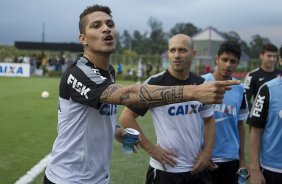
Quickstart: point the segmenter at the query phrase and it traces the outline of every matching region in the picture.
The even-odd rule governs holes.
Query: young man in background
[[[255,99],[250,115],[250,123],[251,127],[250,136],[250,156],[251,184],[277,184],[282,183],[282,155],[281,157],[282,149],[282,100],[281,96],[282,82],[282,76],[280,76],[267,82],[261,86]],[[282,67],[282,46],[280,49],[280,64]]]
[[[278,55],[277,50],[278,52],[278,48],[274,45],[270,43],[263,45],[263,46],[260,52],[260,57],[261,63],[260,67],[253,70],[246,75],[244,83],[245,85],[246,95],[249,106],[249,110],[251,109],[252,105],[252,101],[255,96],[256,96],[261,85],[270,80],[271,80],[281,74],[281,71],[275,67],[276,65]]]
[[[238,182],[237,172],[239,168],[246,167],[245,162],[245,133],[244,122],[248,116],[248,107],[246,103],[245,93],[243,85],[234,85],[231,90],[225,93],[222,104],[217,104],[213,105],[216,128],[216,139],[212,155],[212,161],[219,167],[211,172],[213,183],[218,184],[237,184]],[[241,49],[239,45],[231,41],[226,41],[220,45],[216,61],[217,69],[213,72],[202,76],[208,81],[219,81],[232,80],[232,74],[235,72],[240,60],[241,54]]]

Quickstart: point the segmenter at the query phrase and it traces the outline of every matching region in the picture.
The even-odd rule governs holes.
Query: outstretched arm
[[[100,103],[107,103],[123,105],[129,106],[150,108],[169,104],[196,100],[201,102],[205,104],[213,104],[222,103],[222,99],[224,95],[225,91],[230,89],[229,85],[236,85],[240,83],[239,81],[230,80],[226,81],[217,81],[207,82],[200,85],[173,86],[160,86],[143,84],[137,85],[123,86],[119,84],[113,84],[109,86],[105,89],[100,97]]]
[[[133,128],[139,131],[140,133],[141,140],[139,143],[140,146],[152,157],[161,163],[164,169],[166,169],[166,164],[168,164],[172,166],[175,166],[176,162],[174,158],[175,154],[172,151],[163,149],[159,146],[153,145],[151,141],[145,136],[142,130],[138,124],[136,119],[138,118],[138,115],[131,110],[129,108],[125,107],[120,116],[119,120],[121,124],[124,128]]]

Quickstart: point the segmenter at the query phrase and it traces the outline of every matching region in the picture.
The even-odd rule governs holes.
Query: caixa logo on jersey
[[[184,115],[189,114],[198,113],[201,108],[202,108],[202,104],[188,104],[190,105],[186,104],[188,105],[183,105],[173,106],[169,107],[168,112],[169,115],[172,116]]]
[[[104,104],[100,107],[99,112],[101,115],[113,115],[117,113],[117,105],[109,104]]]
[[[70,74],[67,81],[67,84],[72,84],[72,88],[76,90],[79,94],[80,92],[80,95],[85,97],[87,100],[88,98],[87,94],[90,90],[90,88],[88,88],[79,81],[71,74]]]
[[[261,113],[263,108],[265,97],[266,96],[261,96],[259,94],[255,100],[255,103],[253,108],[252,113],[251,115],[256,117],[260,117],[260,113]]]
[[[213,108],[214,112],[218,112],[232,115],[236,113],[235,108],[234,106],[223,104],[217,104],[213,105]]]

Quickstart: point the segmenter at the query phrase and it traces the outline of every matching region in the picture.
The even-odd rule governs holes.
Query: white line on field
[[[49,156],[50,155],[47,155],[32,168],[23,176],[16,181],[15,184],[27,184],[33,181],[44,169],[47,165],[48,160]]]

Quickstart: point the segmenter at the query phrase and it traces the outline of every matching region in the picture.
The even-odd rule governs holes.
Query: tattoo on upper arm
[[[102,92],[100,99],[101,102],[104,103],[108,103],[109,101],[109,97],[121,87],[121,85],[117,84],[113,84],[109,86]]]

